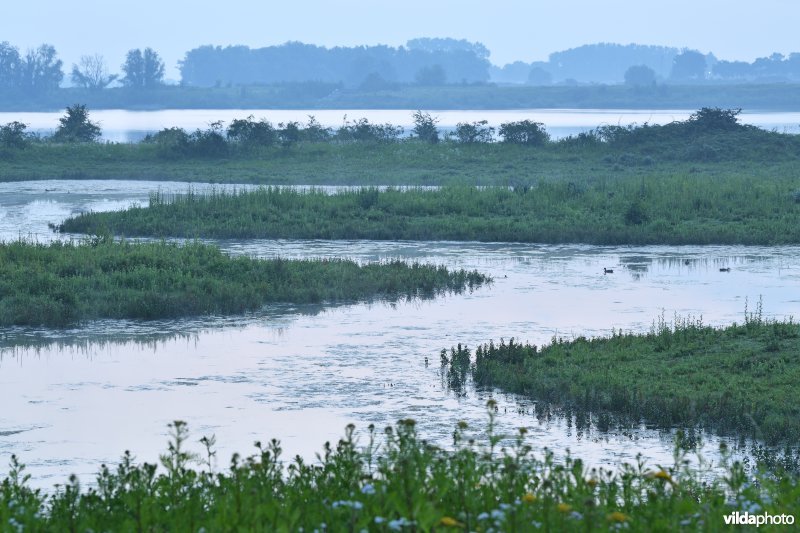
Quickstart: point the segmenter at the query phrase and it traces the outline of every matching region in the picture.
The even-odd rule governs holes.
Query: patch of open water
[[[249,453],[255,440],[281,439],[288,457],[299,454],[311,460],[325,441],[341,438],[345,425],[353,421],[362,432],[371,422],[380,429],[408,416],[417,420],[420,433],[437,444],[449,445],[455,423],[464,419],[476,432],[486,427],[486,394],[472,390],[462,398],[443,388],[437,353],[458,343],[470,346],[502,338],[542,344],[555,337],[607,335],[613,330],[647,331],[660,315],[701,316],[707,324],[742,322],[746,299],[752,305],[761,297],[768,315],[780,318],[795,314],[800,298],[800,247],[670,246],[627,247],[561,246],[484,243],[364,241],[222,240],[217,243],[230,253],[270,257],[345,257],[366,261],[399,258],[479,270],[495,277],[493,285],[469,293],[424,300],[321,306],[274,305],[247,317],[220,317],[154,322],[100,321],[83,328],[63,331],[5,328],[0,338],[0,466],[16,452],[42,487],[64,482],[71,472],[89,481],[102,462],[114,463],[127,448],[141,460],[155,461],[165,447],[168,423],[176,419],[187,420],[195,438],[216,433],[221,468],[233,452]],[[511,434],[518,426],[530,427],[530,443],[562,453],[567,449],[594,466],[614,466],[643,455],[650,464],[672,464],[672,433],[645,428],[607,433],[576,427],[573,420],[555,417],[541,421],[531,414],[533,402],[497,392],[499,431]],[[12,194],[0,193],[0,236],[15,239],[21,230],[42,240],[52,238],[45,226],[78,209],[116,208],[146,200],[149,190],[184,192],[186,184],[65,181],[65,191],[55,194],[38,189],[55,183],[0,184]],[[703,454],[713,458],[720,439],[706,434]],[[604,267],[613,268],[615,274],[603,275]]]

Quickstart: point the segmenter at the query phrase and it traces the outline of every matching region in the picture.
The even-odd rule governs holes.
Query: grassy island
[[[709,327],[700,320],[684,320],[671,327],[662,321],[646,335],[616,333],[607,338],[564,340],[560,338],[543,347],[513,342],[483,345],[477,348],[472,359],[469,350],[461,346],[441,355],[452,386],[460,387],[470,374],[478,386],[494,386],[576,412],[591,413],[601,426],[613,423],[615,419],[634,424],[644,422],[667,428],[700,426],[726,434],[733,433],[768,443],[795,446],[800,440],[800,407],[796,387],[800,379],[800,325],[789,320],[783,322],[762,320],[760,310],[748,316],[745,323],[722,328]]]
[[[361,189],[330,194],[320,191],[301,192],[274,187],[245,192],[177,195],[151,194],[149,205],[116,212],[86,213],[66,220],[59,226],[60,232],[165,237],[418,240],[616,244],[800,244],[800,205],[789,192],[793,178],[782,178],[782,183],[754,181],[744,176],[719,180],[680,175],[661,179],[588,180],[581,182],[541,182],[530,187],[448,187],[438,190]]]
[[[359,300],[380,297],[394,298],[428,296],[447,291],[460,291],[487,283],[488,278],[474,271],[450,271],[441,267],[396,261],[363,265],[347,260],[308,260],[260,259],[227,256],[214,246],[197,243],[176,244],[116,242],[107,238],[98,238],[81,244],[57,242],[47,245],[22,242],[0,243],[0,326],[27,325],[64,326],[86,320],[106,318],[131,318],[150,319],[209,314],[233,314],[255,310],[270,302],[304,303]]]

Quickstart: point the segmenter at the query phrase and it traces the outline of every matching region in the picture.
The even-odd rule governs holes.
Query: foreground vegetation
[[[328,194],[324,192],[268,188],[244,192],[191,193],[175,196],[153,193],[147,207],[136,206],[119,212],[85,213],[66,220],[58,227],[61,232],[99,234],[108,232],[126,236],[250,238],[426,240],[455,240],[459,241],[618,244],[800,244],[800,202],[788,191],[796,178],[783,177],[770,182],[755,182],[747,175],[717,180],[686,175],[659,179],[592,180],[581,182],[540,182],[532,186],[478,188],[462,186],[436,190],[360,189]]]
[[[0,326],[25,325],[65,326],[76,322],[104,318],[132,318],[151,319],[210,314],[233,314],[256,310],[270,302],[304,303],[358,300],[379,297],[396,298],[429,296],[446,291],[458,292],[487,282],[488,278],[474,271],[449,271],[445,268],[397,261],[361,265],[345,260],[263,260],[246,257],[229,257],[213,246],[197,243],[178,244],[116,242],[108,238],[97,238],[92,241],[77,244],[57,241],[47,245],[22,242],[0,243]]]
[[[771,444],[797,445],[800,440],[800,408],[796,388],[800,375],[800,325],[790,320],[781,322],[762,319],[760,305],[757,311],[747,315],[746,322],[719,329],[705,325],[699,320],[677,320],[671,328],[662,319],[645,335],[617,332],[607,338],[564,340],[560,338],[543,347],[513,342],[484,345],[476,348],[473,360],[469,350],[461,346],[441,354],[451,387],[461,388],[469,375],[479,387],[497,387],[586,415],[591,412],[602,429],[617,421],[638,425],[643,422],[666,428],[698,426],[729,434],[733,433]]]
[[[535,457],[522,429],[500,449],[501,436],[490,431],[475,444],[469,429],[461,422],[454,432],[456,451],[446,452],[430,446],[416,434],[413,420],[402,420],[394,429],[389,427],[381,440],[370,426],[369,443],[362,446],[355,440],[352,425],[334,448],[327,444],[317,463],[308,463],[299,458],[284,463],[279,444],[273,440],[266,446],[256,443],[258,453],[246,459],[234,456],[226,472],[213,472],[213,438],[201,438],[205,451],[200,457],[188,450],[186,425],[176,421],[167,453],[161,457],[161,469],[155,464],[137,464],[128,452],[116,468],[103,467],[92,487],[83,491],[75,478],[49,495],[29,487],[24,467],[12,458],[11,472],[0,486],[0,522],[11,531],[377,531],[614,531],[622,529],[633,531],[725,530],[725,516],[733,513],[798,515],[800,511],[800,485],[793,475],[760,475],[755,479],[738,463],[728,464],[722,477],[710,482],[702,477],[708,473],[687,467],[678,449],[674,466],[630,465],[615,473],[587,468],[578,458],[558,463],[548,451],[541,457]]]

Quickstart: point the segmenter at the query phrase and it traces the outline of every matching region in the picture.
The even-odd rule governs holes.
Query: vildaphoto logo
[[[793,525],[796,521],[794,515],[787,514],[773,515],[765,512],[760,514],[752,514],[748,512],[740,512],[736,511],[724,516],[724,521],[726,525],[754,525],[758,527],[762,525]]]

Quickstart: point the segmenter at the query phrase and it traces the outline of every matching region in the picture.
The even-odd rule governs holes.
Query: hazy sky
[[[258,48],[293,40],[322,45],[386,44],[396,46],[418,36],[463,38],[484,43],[492,52],[491,61],[500,65],[517,60],[545,60],[549,53],[589,43],[604,42],[652,44],[686,47],[714,53],[720,58],[749,60],[775,52],[800,51],[800,42],[796,39],[800,17],[800,3],[796,0],[670,0],[490,0],[285,0],[278,2],[247,0],[210,1],[206,0],[42,0],[26,2],[3,0],[0,18],[0,41],[8,41],[22,49],[48,42],[55,45],[68,71],[81,55],[101,53],[115,72],[129,49],[149,46],[159,51],[167,65],[167,77],[178,78],[177,63],[187,50],[203,44],[243,44]]]

